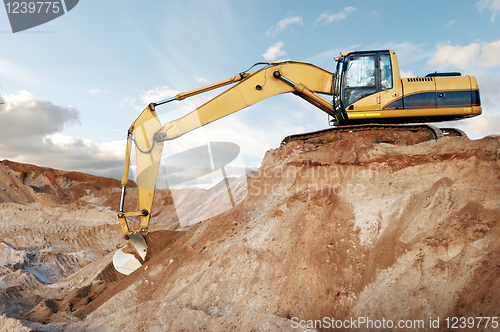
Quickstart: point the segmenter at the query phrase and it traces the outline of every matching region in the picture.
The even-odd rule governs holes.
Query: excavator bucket
[[[126,247],[119,250],[114,254],[113,261],[114,266],[117,271],[123,274],[128,275],[139,268],[144,262],[147,252],[147,245],[143,235],[139,233],[134,233],[130,236],[129,243]]]

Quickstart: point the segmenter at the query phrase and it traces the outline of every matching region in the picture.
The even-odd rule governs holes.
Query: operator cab
[[[352,104],[361,99],[393,88],[393,75],[390,52],[388,49],[381,51],[359,52],[342,52],[340,57],[336,57],[337,65],[334,86],[334,103],[336,107],[345,110],[353,110]]]

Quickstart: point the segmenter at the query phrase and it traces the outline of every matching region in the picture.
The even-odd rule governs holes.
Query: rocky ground
[[[449,137],[407,146],[419,142],[384,142],[369,135],[346,133],[341,135],[311,139],[305,143],[291,142],[267,153],[259,171],[232,183],[233,193],[242,200],[236,207],[200,223],[185,226],[179,223],[170,191],[157,191],[153,212],[152,231],[147,237],[149,249],[146,264],[129,276],[118,275],[110,265],[114,251],[123,244],[116,218],[120,187],[119,181],[4,161],[0,164],[0,313],[0,330],[77,331],[285,331],[326,330],[333,320],[355,320],[360,330],[390,330],[375,325],[403,322],[409,330],[452,330],[445,318],[462,317],[500,317],[500,136],[492,136],[477,140],[460,137]],[[183,201],[175,203],[189,207],[196,218],[202,218],[211,207],[216,209],[225,190],[213,189],[182,192]],[[490,319],[489,327],[475,318],[480,330],[496,330]],[[132,209],[135,203],[133,187],[128,195],[127,207]],[[374,322],[374,326],[358,324],[363,318]]]

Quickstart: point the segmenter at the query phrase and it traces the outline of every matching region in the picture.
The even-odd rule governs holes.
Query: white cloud
[[[76,124],[80,124],[80,112],[75,108],[71,106],[63,106],[55,105],[50,101],[38,99],[28,92],[23,90],[15,94],[0,96],[0,102],[5,102],[0,108],[0,139],[7,139],[38,135],[44,135],[62,131],[68,126]]]
[[[58,106],[47,100],[38,99],[32,94],[26,91],[21,91],[17,94],[13,94],[0,96],[0,129],[0,159],[10,159],[22,162],[68,170],[78,170],[98,175],[120,177],[126,141],[121,141],[98,144],[89,139],[83,139],[60,134],[67,128],[80,123],[81,115],[77,109],[71,106]]]
[[[500,112],[484,112],[482,115],[469,119],[463,127],[468,136],[473,139],[482,137],[493,134],[500,134]]]
[[[8,159],[26,163],[66,170],[79,171],[96,175],[120,178],[123,170],[123,163],[125,152],[126,141],[117,141],[98,144],[89,139],[82,139],[56,133],[44,136],[30,136],[17,139],[9,139],[0,141],[0,159]]]
[[[329,24],[333,22],[338,22],[343,20],[347,18],[348,15],[357,10],[357,8],[353,7],[346,7],[341,11],[336,13],[330,14],[326,12],[321,14],[316,21],[315,24],[316,25],[320,24],[325,25]]]
[[[406,71],[400,70],[401,79],[402,78],[408,78],[415,77],[415,76],[412,71]]]
[[[363,45],[363,49],[368,50],[375,50],[392,49],[396,52],[398,60],[399,65],[403,64],[406,65],[415,64],[427,59],[431,56],[432,52],[429,51],[429,47],[426,43],[414,44],[406,41],[402,42],[396,43],[392,41],[382,43],[378,42],[364,46]]]
[[[484,44],[482,50],[480,59],[480,65],[484,67],[487,67],[500,66],[500,39],[499,41],[490,43],[488,44]]]
[[[432,65],[438,66],[442,68],[451,67],[456,66],[454,67],[464,68],[474,64],[479,55],[481,48],[479,44],[475,43],[465,46],[453,46],[449,44],[445,44],[441,43],[436,48],[436,52],[433,57],[429,60],[429,64]]]
[[[172,97],[179,93],[179,91],[172,89],[167,86],[161,86],[144,92],[140,94],[140,101],[136,98],[129,96],[121,100],[118,104],[118,106],[123,107],[130,107],[140,112],[142,111],[151,103],[157,102],[167,98]]]
[[[500,111],[496,111],[483,107],[483,111],[482,115],[478,116],[468,119],[443,123],[435,123],[433,124],[439,127],[458,128],[464,131],[470,139],[478,139],[490,135],[498,135],[500,132]]]
[[[97,88],[93,88],[88,91],[88,92],[93,95],[97,95],[102,93],[106,93],[109,91],[107,90],[102,90]]]
[[[464,46],[457,46],[441,43],[437,45],[435,53],[428,62],[431,66],[437,66],[440,68],[453,68],[468,69],[476,67],[489,68],[496,66],[500,66],[500,40],[492,43],[474,43]]]
[[[477,7],[479,12],[481,13],[486,10],[491,11],[491,22],[494,22],[496,17],[496,13],[500,10],[500,0],[479,0],[481,1],[477,2],[476,7]]]
[[[350,50],[354,49],[358,48],[356,47],[348,46],[350,47],[332,49],[316,54],[305,59],[305,61],[320,66],[327,68],[335,68],[334,61],[335,56],[339,56],[341,51],[344,51],[348,49]]]
[[[178,91],[170,88],[166,86],[161,86],[145,92],[141,94],[141,99],[145,106],[146,105],[150,103],[159,101],[167,98],[172,97],[179,93]]]
[[[282,56],[286,54],[286,52],[282,49],[284,45],[282,42],[278,42],[274,44],[270,46],[269,46],[265,53],[264,52],[263,56],[266,60],[271,61],[275,59],[280,56]]]
[[[302,16],[295,16],[293,17],[289,17],[284,19],[280,21],[274,26],[269,29],[266,33],[269,36],[274,36],[279,32],[286,31],[290,25],[295,24],[299,25],[303,25],[303,21]]]
[[[12,79],[25,85],[34,83],[35,84],[40,84],[40,79],[34,76],[33,72],[1,58],[0,59],[0,76],[7,77]]]
[[[136,103],[136,99],[131,97],[126,97],[117,104],[121,107],[130,106],[134,108],[138,107],[137,106]]]
[[[475,76],[477,80],[480,89],[481,97],[481,102],[485,113],[496,110],[500,113],[500,79],[496,76],[490,74],[482,73],[476,73]],[[500,122],[497,123],[500,125]]]
[[[194,75],[194,80],[199,83],[202,83],[205,84],[210,82],[206,79],[201,77],[199,77],[196,75]]]
[[[44,142],[47,145],[51,145],[54,152],[63,152],[72,158],[78,160],[85,156],[90,157],[95,162],[101,162],[107,160],[119,160],[120,162],[124,159],[126,142],[125,140],[120,141],[106,142],[99,144],[94,143],[91,139],[81,139],[56,133],[57,134],[48,135],[44,138]],[[90,165],[94,162],[87,162],[81,163],[79,165]],[[75,157],[77,155],[80,157]]]
[[[455,24],[457,22],[455,20],[451,20],[446,23],[446,27],[449,27]]]

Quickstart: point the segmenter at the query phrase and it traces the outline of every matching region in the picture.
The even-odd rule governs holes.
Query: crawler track
[[[428,140],[435,140],[447,136],[461,136],[468,137],[462,130],[454,128],[443,128],[441,129],[433,125],[427,124],[417,124],[411,125],[401,124],[397,125],[383,124],[363,124],[361,125],[350,125],[335,127],[308,133],[298,134],[287,136],[282,140],[281,144],[287,144],[293,141],[300,140],[304,142],[309,139],[320,137],[326,134],[335,133],[345,133],[367,131],[384,131],[399,132],[406,131],[416,133],[427,133]]]
[[[440,128],[440,129],[446,137],[447,136],[452,136],[467,137],[467,134],[463,131],[457,128]]]

